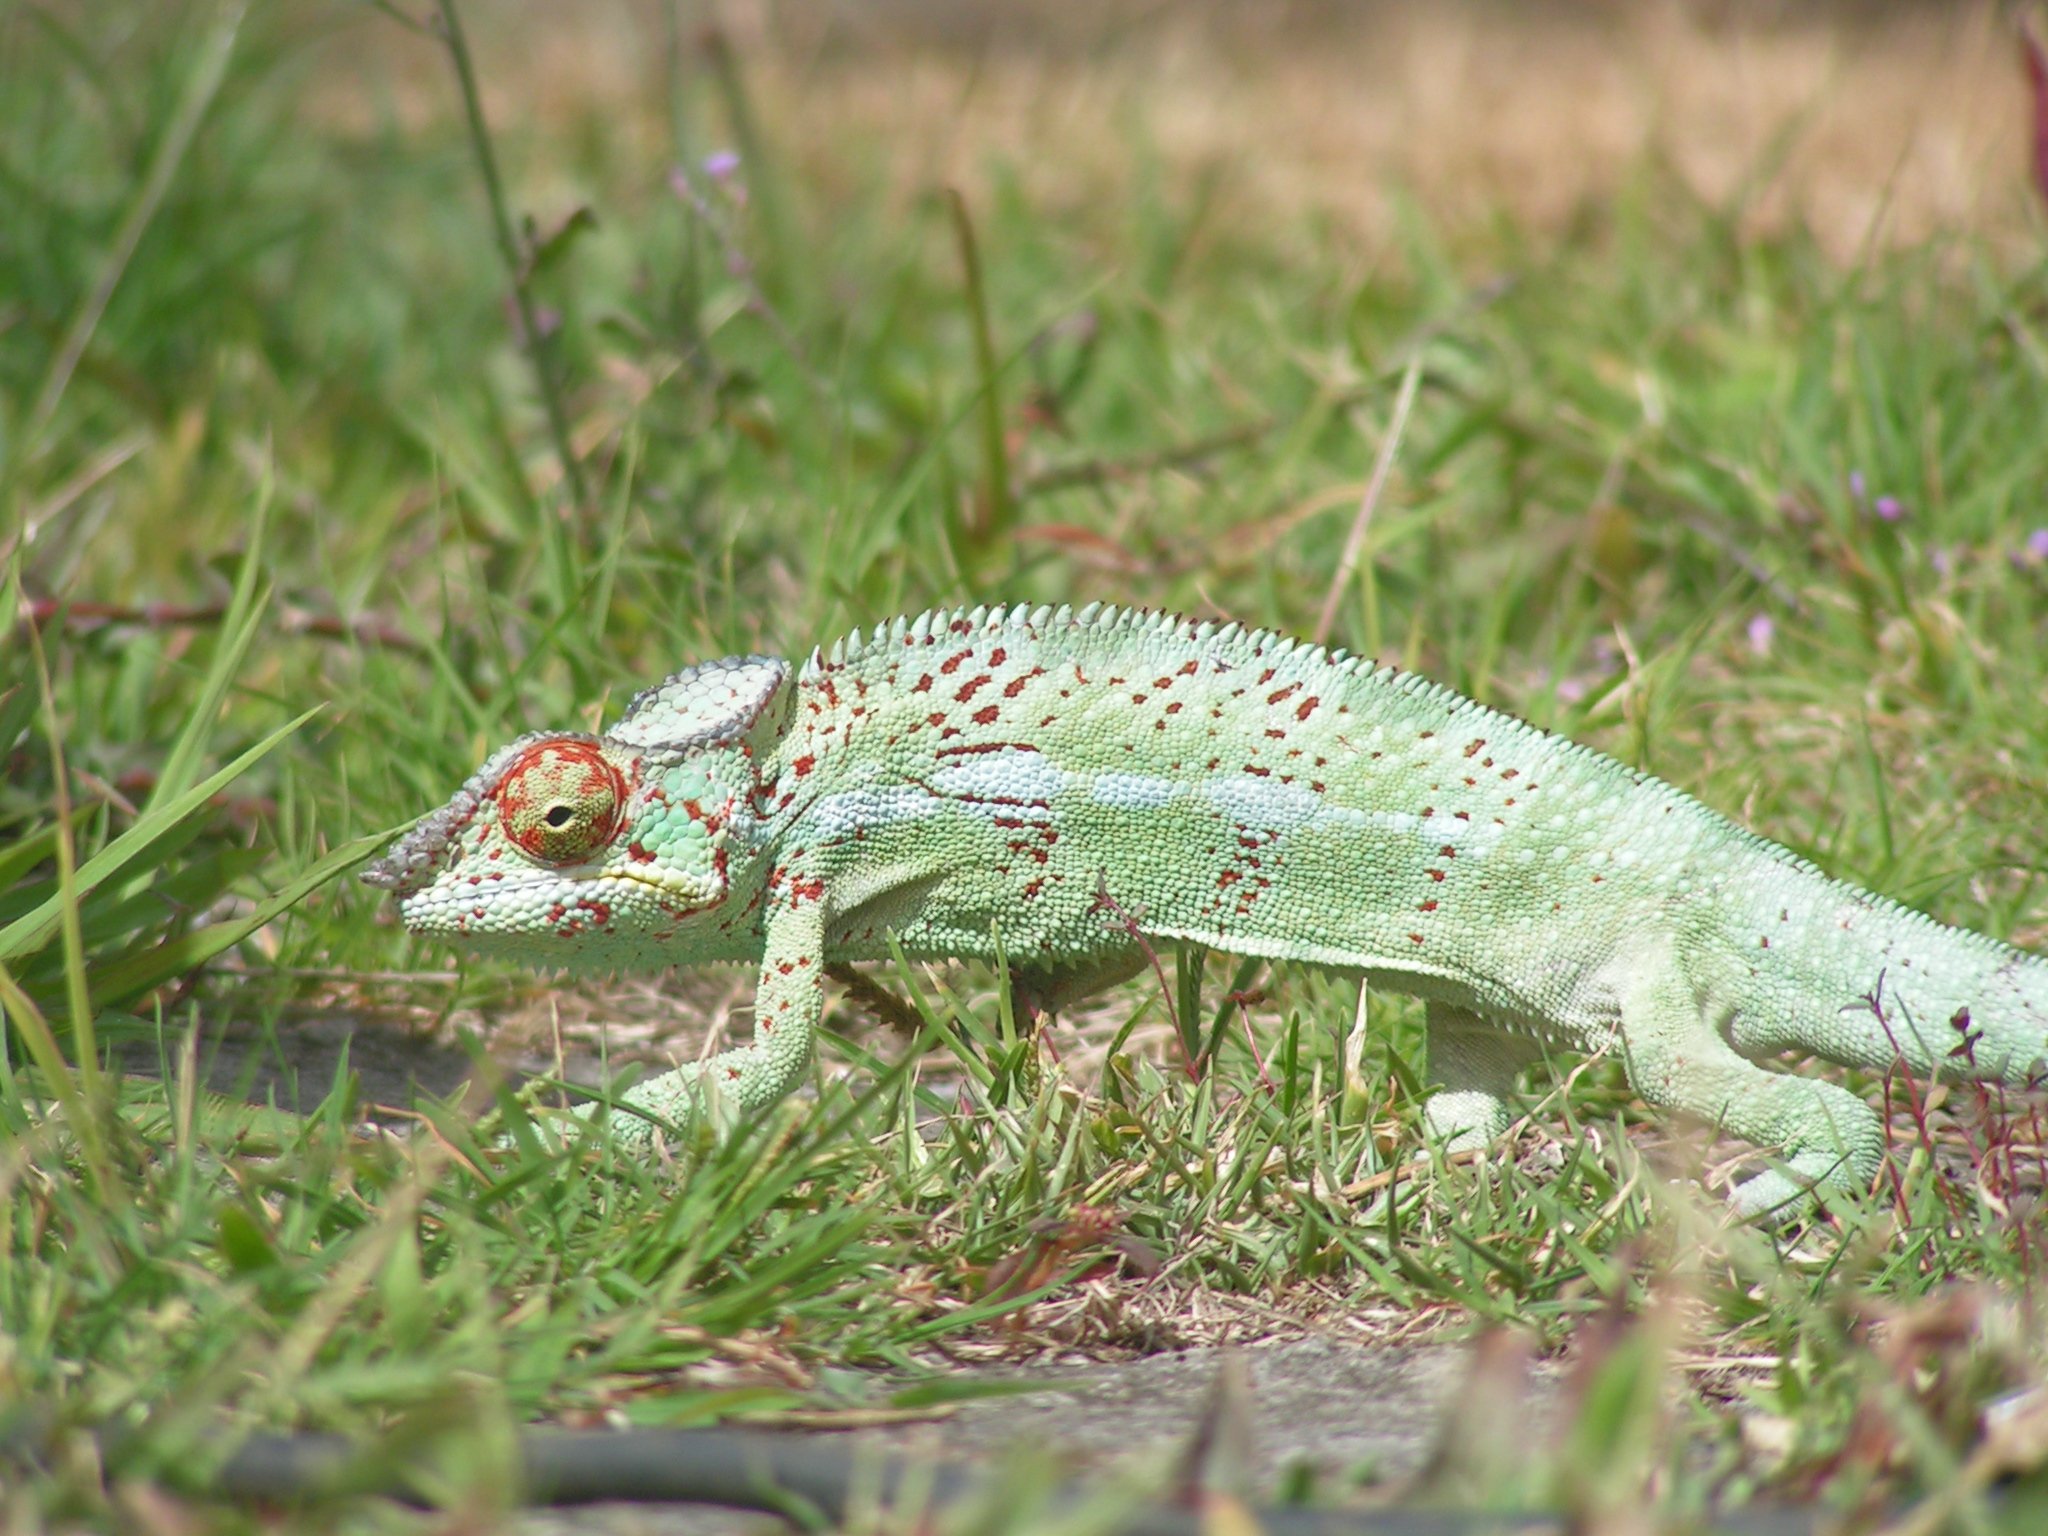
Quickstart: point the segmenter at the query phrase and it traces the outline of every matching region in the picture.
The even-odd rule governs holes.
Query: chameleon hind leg
[[[1631,985],[1622,1000],[1622,1032],[1628,1077],[1636,1092],[1651,1105],[1683,1112],[1772,1152],[1777,1163],[1739,1184],[1730,1197],[1735,1213],[1748,1218],[1799,1215],[1809,1208],[1816,1187],[1867,1188],[1881,1164],[1885,1135],[1878,1115],[1864,1100],[1835,1083],[1769,1070],[1738,1052],[1703,1008],[1682,975],[1668,967]]]
[[[1541,1046],[1532,1038],[1508,1031],[1470,1011],[1432,1000],[1426,1006],[1428,1072],[1436,1087],[1424,1105],[1424,1123],[1431,1140],[1452,1152],[1487,1146],[1504,1134],[1512,1118],[1508,1103],[1520,1071],[1541,1056]]]

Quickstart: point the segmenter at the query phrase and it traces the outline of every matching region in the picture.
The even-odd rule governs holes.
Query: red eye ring
[[[572,737],[540,741],[525,750],[509,765],[493,793],[505,834],[516,846],[538,862],[560,865],[584,862],[611,842],[624,822],[628,789],[627,781],[595,741]]]

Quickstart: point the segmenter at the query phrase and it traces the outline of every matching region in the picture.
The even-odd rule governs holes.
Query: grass
[[[816,1100],[659,1170],[518,1133],[509,1152],[480,1147],[464,1111],[427,1105],[409,1139],[364,1139],[347,1077],[279,1110],[215,1093],[205,1070],[229,1021],[290,1055],[293,1021],[338,1008],[384,1028],[393,1004],[364,977],[406,975],[401,1016],[521,1026],[611,1012],[642,1057],[698,1012],[639,992],[569,996],[408,943],[373,894],[338,876],[523,728],[594,723],[685,658],[807,646],[851,625],[945,601],[1095,597],[1233,614],[1386,656],[1662,774],[1847,877],[2020,944],[2048,948],[2039,811],[2048,788],[2048,509],[2048,277],[2041,222],[1867,244],[1851,260],[1797,217],[1769,229],[1650,162],[1561,222],[1404,209],[1368,253],[1311,209],[1256,217],[1242,177],[1177,170],[1140,113],[1075,176],[1117,175],[1118,196],[1053,197],[1022,150],[905,200],[896,138],[850,124],[823,147],[772,47],[648,23],[657,89],[479,127],[505,40],[459,70],[427,10],[194,4],[0,10],[0,499],[0,1009],[0,1437],[6,1522],[117,1524],[163,1488],[188,1491],[252,1427],[339,1429],[431,1462],[451,1506],[490,1509],[507,1427],[538,1419],[664,1423],[892,1410],[942,1361],[1189,1338],[1189,1297],[1241,1335],[1343,1315],[1506,1329],[1569,1362],[1569,1423],[1552,1455],[1483,1468],[1479,1496],[1608,1513],[1815,1494],[1841,1507],[1970,1493],[2008,1462],[2043,1477],[2019,1430],[2043,1413],[2041,1106],[1893,1089],[1895,1162],[1877,1195],[1795,1235],[1725,1230],[1681,1182],[1727,1152],[1648,1121],[1609,1062],[1535,1076],[1513,1157],[1418,1168],[1419,1015],[1383,997],[1354,1045],[1354,990],[1334,979],[1183,953],[1088,1016],[1058,1070],[1017,1037],[988,974],[891,971],[924,1031],[922,1064],[843,1009]],[[1382,495],[1360,506],[1408,379],[1413,396]],[[370,59],[341,111],[332,69]]]

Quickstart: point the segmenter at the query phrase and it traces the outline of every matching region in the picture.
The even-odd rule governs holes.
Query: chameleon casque
[[[1880,1163],[1883,1130],[1871,1106],[1838,1084],[1770,1071],[1755,1060],[1789,1048],[1845,1065],[2026,1085],[2048,1072],[2048,961],[1841,883],[1657,779],[1397,669],[1240,626],[1130,609],[1015,606],[932,612],[850,636],[801,667],[756,655],[698,665],[639,695],[606,735],[531,734],[505,747],[363,876],[395,894],[407,928],[538,965],[598,971],[732,960],[760,963],[753,1041],[629,1089],[624,1102],[676,1123],[717,1102],[741,1115],[778,1101],[807,1075],[828,962],[885,958],[891,936],[911,958],[1005,958],[1022,1002],[1048,1011],[1140,969],[1146,940],[1188,940],[1246,956],[1340,968],[1426,999],[1430,1134],[1463,1149],[1502,1133],[1517,1071],[1548,1047],[1617,1053],[1637,1094],[1768,1148],[1777,1160],[1734,1192],[1747,1215],[1802,1203],[1812,1185],[1868,1186]],[[616,1113],[614,1134],[647,1145],[652,1123]]]

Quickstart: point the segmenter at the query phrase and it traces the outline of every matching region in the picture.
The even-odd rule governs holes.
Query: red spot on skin
[[[626,850],[627,856],[631,861],[641,863],[650,863],[656,860],[656,854],[648,849],[640,841],[636,840],[630,844]]]
[[[1029,881],[1021,890],[1021,896],[1027,900],[1036,899],[1041,893],[1045,883],[1043,877],[1036,877]]]
[[[1299,690],[1300,683],[1296,682],[1279,689],[1268,695],[1267,700],[1268,705],[1276,705]]]
[[[1513,780],[1519,776],[1519,770],[1513,768],[1509,768],[1502,771],[1500,776],[1504,780]]]
[[[1320,704],[1319,696],[1311,695],[1300,704],[1295,711],[1297,719],[1305,722],[1313,712]]]
[[[932,727],[939,727],[945,724],[947,717],[944,712],[933,712],[927,718],[927,723]]]
[[[971,717],[974,723],[985,726],[994,723],[998,717],[999,713],[998,707],[994,705],[988,705],[978,711]]]
[[[1598,874],[1592,875],[1592,883],[1604,883],[1604,876]]]
[[[1469,813],[1461,810],[1453,813],[1455,819],[1469,822],[1471,818]]]
[[[1456,857],[1456,850],[1454,846],[1449,844],[1441,845],[1440,851],[1440,856],[1447,859]]]
[[[1767,949],[1771,946],[1767,937],[1760,937],[1760,947]]]
[[[938,749],[934,755],[939,758],[967,756],[996,752],[1038,753],[1039,749],[1035,745],[1019,742],[1000,741],[996,742],[968,743]]]
[[[1234,869],[1227,869],[1219,875],[1217,882],[1219,888],[1226,887],[1239,881],[1243,878],[1241,872]]]
[[[1465,749],[1463,755],[1468,758],[1475,756],[1485,745],[1485,738],[1478,738],[1469,743]]]
[[[562,903],[555,903],[551,908],[547,921],[551,924],[559,923],[566,915],[567,908]],[[477,915],[481,918],[483,914],[479,908]]]
[[[1256,685],[1261,686],[1271,681],[1277,674],[1277,669],[1269,667],[1262,671],[1257,679]]]
[[[1194,676],[1198,670],[1198,664],[1195,660],[1191,659],[1184,662],[1176,675],[1183,676]]]
[[[1438,907],[1438,902],[1434,899],[1428,899],[1419,904],[1418,910],[1425,912],[1434,912]]]
[[[1430,869],[1428,873],[1432,880],[1436,882],[1443,882],[1446,878],[1446,873],[1438,869]]]
[[[792,770],[797,777],[801,778],[810,774],[815,766],[815,757],[811,754],[806,754],[795,759],[791,764]]]
[[[1424,943],[1424,936],[1418,933],[1410,933],[1408,936],[1414,944],[1420,945]]]
[[[1426,740],[1432,739],[1436,733],[1430,730],[1425,730],[1420,733],[1419,739]]]
[[[787,960],[784,960],[777,963],[777,969],[780,974],[785,975],[789,975],[793,973],[796,968],[792,962]]]
[[[1273,770],[1259,765],[1246,765],[1244,771],[1250,775],[1265,777],[1271,776]]]
[[[910,691],[914,693],[928,692],[934,684],[933,676],[929,673],[924,673],[913,686]]]
[[[1265,730],[1264,734],[1268,739],[1286,740],[1286,730],[1279,728],[1270,727]]]
[[[590,914],[594,922],[601,928],[610,925],[612,915],[609,904],[599,900],[588,898],[578,900],[578,907]]]
[[[950,657],[942,663],[939,669],[942,675],[951,675],[972,656],[972,650],[964,650]]]
[[[797,877],[790,882],[791,906],[797,906],[807,902],[821,901],[824,894],[824,882],[816,877]]]
[[[991,674],[983,673],[971,679],[961,686],[955,695],[956,701],[963,704],[969,702],[976,691],[993,680]]]
[[[1007,654],[1005,649],[998,647],[991,652],[989,659],[990,665],[998,667],[1004,664],[1007,659]]]

